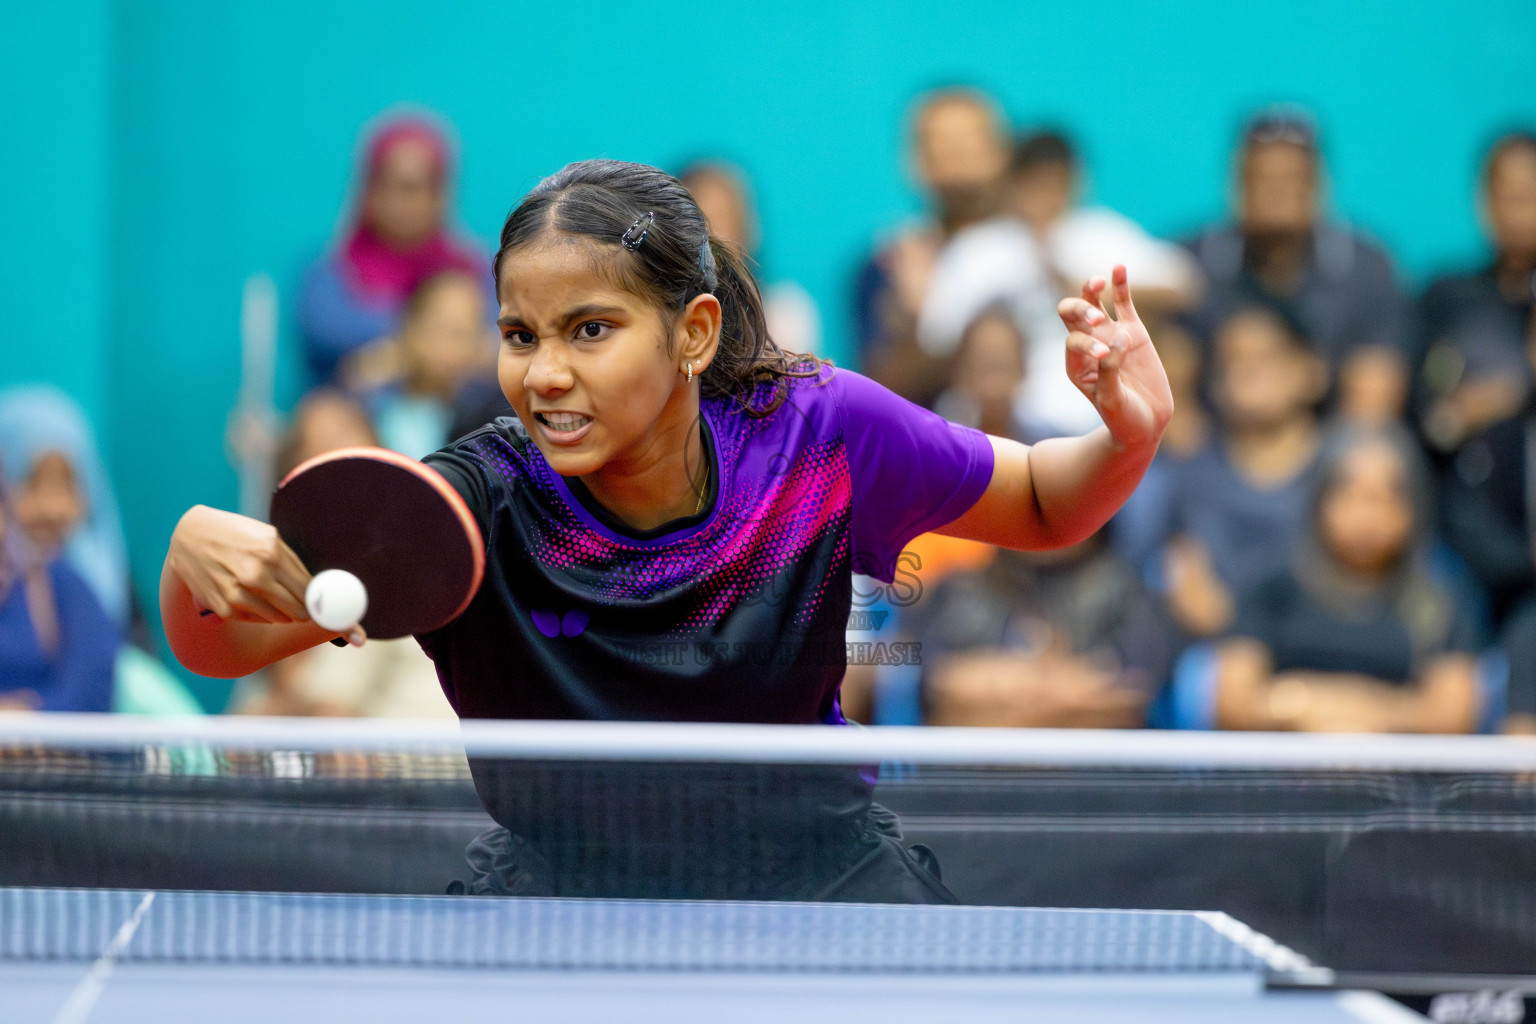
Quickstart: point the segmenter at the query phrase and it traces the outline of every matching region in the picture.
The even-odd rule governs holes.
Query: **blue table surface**
[[[1017,908],[711,903],[24,889],[0,889],[0,1017],[7,1021],[108,1022],[431,1021],[447,1020],[736,1022],[981,1021],[1377,1022],[1423,1020],[1374,993],[1270,992],[1263,987],[1265,970],[1294,955],[1221,915],[1143,911],[1082,911]]]

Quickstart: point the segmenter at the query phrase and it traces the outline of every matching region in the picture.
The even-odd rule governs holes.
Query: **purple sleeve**
[[[994,455],[989,439],[981,431],[955,424],[904,399],[862,375],[838,367],[827,387],[834,389],[841,411],[852,486],[853,571],[891,583],[899,554],[911,539],[955,520],[973,506],[991,482]]]

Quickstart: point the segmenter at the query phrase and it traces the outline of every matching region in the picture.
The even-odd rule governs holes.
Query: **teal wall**
[[[671,165],[700,153],[727,153],[756,175],[765,222],[767,277],[796,277],[821,301],[833,354],[845,354],[846,280],[871,236],[917,208],[904,172],[900,128],[909,97],[930,84],[966,79],[993,89],[1019,121],[1049,120],[1075,129],[1088,152],[1096,196],[1165,233],[1179,233],[1223,213],[1232,133],[1243,110],[1282,97],[1317,109],[1326,133],[1337,209],[1390,244],[1415,278],[1480,252],[1471,194],[1476,152],[1497,127],[1536,120],[1536,8],[1527,0],[1472,0],[1462,5],[1297,0],[1281,5],[1104,3],[1090,19],[1080,5],[989,2],[726,2],[549,4],[392,0],[232,4],[163,0],[78,0],[11,12],[0,55],[8,154],[0,178],[11,207],[0,259],[5,330],[0,382],[52,378],[81,397],[105,435],[124,507],[141,596],[150,603],[159,562],[176,516],[194,501],[232,506],[236,487],[222,437],[238,376],[238,297],[246,275],[269,271],[288,300],[302,263],[331,239],[347,196],[358,130],[398,101],[425,104],[455,124],[464,150],[458,202],[463,225],[487,243],[520,193],[568,160],[603,155]]]
[[[0,220],[0,386],[17,381],[50,380],[73,394],[99,426],[109,419],[103,364],[108,331],[109,258],[113,231],[110,201],[111,73],[111,29],[108,0],[62,0],[58,3],[17,5],[6,11],[0,47],[0,196],[5,198]]]

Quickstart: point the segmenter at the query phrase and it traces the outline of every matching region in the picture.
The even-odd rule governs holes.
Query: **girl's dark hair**
[[[492,267],[497,281],[506,255],[552,231],[589,238],[612,254],[601,262],[600,271],[615,276],[620,287],[653,300],[670,316],[679,315],[690,300],[705,292],[717,296],[722,308],[721,336],[715,358],[701,376],[701,393],[706,397],[731,397],[751,416],[765,416],[777,409],[788,395],[786,378],[819,376],[822,359],[783,351],[768,336],[760,292],[743,254],[730,245],[710,236],[703,216],[689,191],[675,178],[652,166],[609,160],[589,160],[570,164],[539,183],[507,217]],[[761,385],[772,386],[766,402],[757,397]]]

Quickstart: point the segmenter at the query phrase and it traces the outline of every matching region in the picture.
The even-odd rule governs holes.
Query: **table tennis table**
[[[1376,992],[1303,991],[1272,986],[1266,980],[1313,969],[1304,959],[1224,914],[941,906],[699,902],[0,888],[0,1018],[60,1024],[218,1020],[222,1023],[360,1019],[379,1022],[439,1020],[754,1022],[1052,1021],[1267,1022],[1423,1021],[1421,1017]]]

